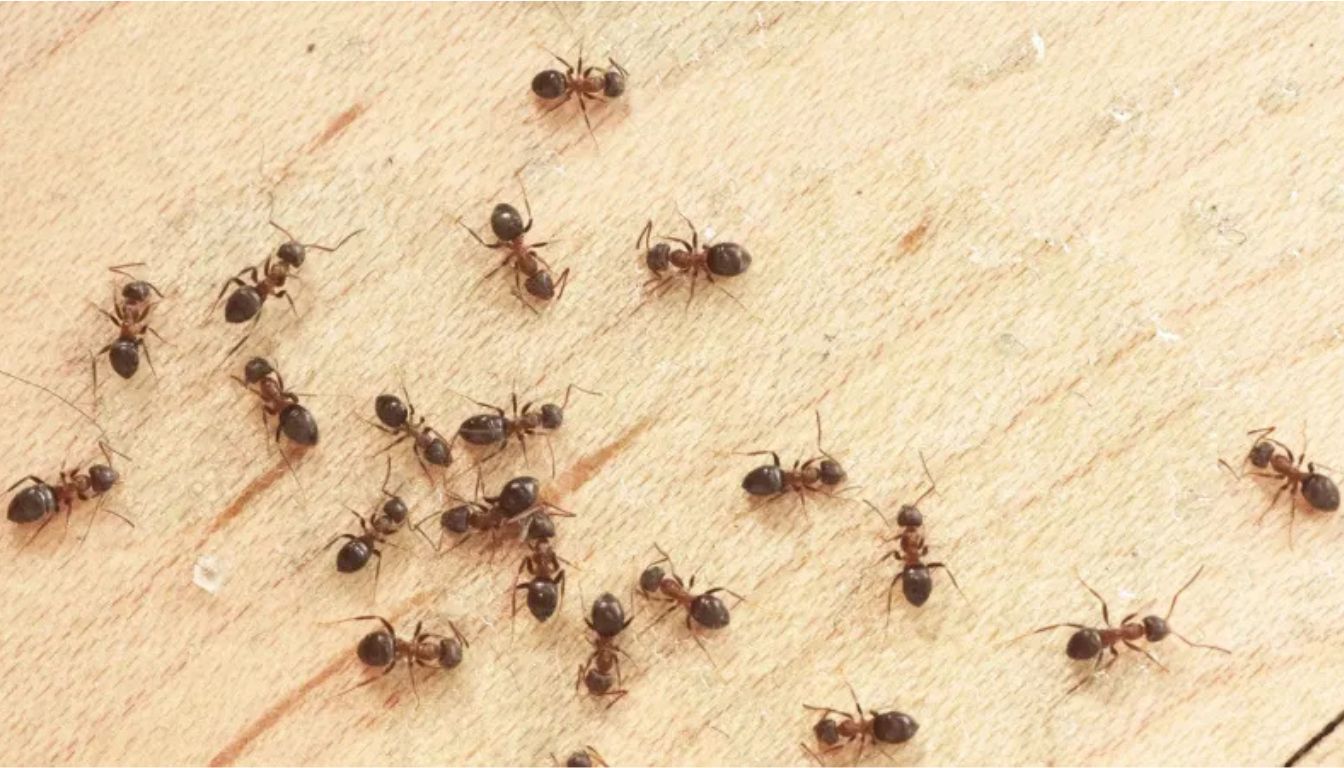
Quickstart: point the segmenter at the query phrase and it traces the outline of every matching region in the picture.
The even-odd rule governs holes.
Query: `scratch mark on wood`
[[[324,132],[315,139],[305,151],[310,154],[335,138],[348,128],[352,123],[368,109],[368,104],[357,102],[335,117],[328,125]]]
[[[929,220],[926,218],[917,225],[902,236],[898,242],[898,247],[901,256],[906,256],[915,252],[925,243],[930,227]]]
[[[629,446],[631,442],[648,430],[654,420],[654,416],[649,416],[630,427],[609,444],[580,459],[561,474],[553,486],[557,496],[563,496],[578,490],[594,476],[619,453]]]
[[[288,465],[283,455],[279,460],[268,470],[251,481],[215,518],[205,532],[197,547],[203,545],[208,538],[221,529],[241,513],[244,508],[259,495],[275,484],[287,470]]]

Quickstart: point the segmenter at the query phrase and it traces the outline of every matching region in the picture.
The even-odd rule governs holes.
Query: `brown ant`
[[[691,241],[668,236],[659,236],[660,240],[670,241],[679,245],[681,249],[674,249],[666,242],[651,243],[653,221],[649,219],[637,240],[637,249],[644,252],[646,265],[654,276],[644,284],[652,297],[679,275],[690,275],[690,291],[688,303],[693,300],[697,278],[702,273],[708,282],[718,288],[741,306],[737,298],[713,281],[714,276],[727,278],[745,274],[752,262],[752,257],[746,249],[736,243],[726,242],[701,247],[698,230],[683,213],[683,219],[691,231]]]
[[[931,569],[943,569],[960,594],[960,588],[950,569],[942,562],[926,563],[922,560],[928,553],[928,547],[922,530],[923,518],[918,506],[928,496],[936,492],[936,483],[921,452],[920,459],[931,486],[912,503],[902,505],[898,513],[897,525],[902,529],[897,535],[884,541],[897,543],[897,548],[890,550],[878,560],[878,564],[889,558],[904,564],[903,568],[893,578],[889,587],[887,599],[887,613],[889,622],[892,599],[897,582],[900,582],[905,599],[913,606],[920,607],[930,598],[932,587]],[[887,523],[889,522],[876,506],[866,500],[865,504]]]
[[[858,701],[852,686],[848,686],[855,703],[857,715],[825,707],[804,705],[805,709],[822,713],[822,718],[812,727],[820,755],[836,750],[857,739],[859,743],[856,761],[862,758],[866,742],[893,744],[901,744],[913,738],[919,729],[918,723],[911,716],[895,711],[866,713]],[[817,752],[800,743],[803,750],[821,765],[821,759]]]
[[[259,320],[261,310],[268,297],[283,297],[288,301],[293,311],[298,314],[293,299],[285,290],[286,281],[292,277],[297,279],[297,272],[304,264],[307,248],[330,253],[336,251],[352,238],[362,232],[363,228],[353,231],[333,246],[299,242],[291,233],[271,218],[268,223],[287,237],[287,241],[279,246],[274,257],[268,256],[259,271],[255,266],[245,268],[225,282],[213,306],[219,303],[231,286],[235,287],[225,305],[225,318],[228,323],[235,324]],[[248,339],[246,334],[230,351],[230,355]],[[250,284],[241,278],[247,274]]]
[[[1340,502],[1339,490],[1334,481],[1325,475],[1318,473],[1314,463],[1308,462],[1306,472],[1301,469],[1305,456],[1305,437],[1303,451],[1295,457],[1293,451],[1281,442],[1268,436],[1274,432],[1275,427],[1270,427],[1251,431],[1247,434],[1254,436],[1254,442],[1242,465],[1249,463],[1258,469],[1271,471],[1247,472],[1248,475],[1283,480],[1271,502],[1257,520],[1258,525],[1287,490],[1292,504],[1290,515],[1290,538],[1297,507],[1296,494],[1300,494],[1311,507],[1322,512],[1332,512],[1338,510]],[[1244,477],[1222,458],[1218,462],[1238,479]]]
[[[529,539],[530,553],[523,558],[518,569],[518,577],[526,570],[531,577],[528,581],[520,581],[511,592],[512,616],[517,614],[516,596],[519,590],[525,591],[527,608],[538,621],[545,622],[555,613],[564,593],[565,574],[561,564],[561,560],[555,552],[549,538]]]
[[[589,617],[585,618],[585,623],[594,634],[590,641],[594,649],[586,661],[578,666],[576,689],[584,685],[592,696],[610,696],[609,707],[629,692],[621,687],[620,655],[630,656],[615,643],[616,637],[629,626],[634,617],[626,618],[620,601],[610,593],[603,593],[592,604]]]
[[[550,68],[535,75],[531,83],[533,94],[546,101],[559,100],[548,112],[558,108],[576,96],[590,135],[595,139],[586,106],[587,100],[599,102],[620,97],[626,91],[628,72],[619,64],[609,57],[610,69],[596,66],[584,67],[582,51],[580,46],[577,68],[555,54],[550,54],[566,67],[565,73]]]
[[[63,463],[56,483],[50,483],[34,475],[28,475],[9,486],[7,493],[25,482],[31,483],[13,496],[8,506],[7,516],[10,521],[19,524],[40,523],[30,542],[47,526],[59,511],[66,512],[66,528],[76,503],[96,498],[95,515],[102,507],[106,494],[121,480],[113,465],[112,454],[127,458],[101,439],[98,444],[107,464],[90,464],[87,470],[76,469],[66,470]],[[133,528],[133,523],[118,512],[106,510]]]
[[[125,270],[132,267],[145,266],[141,262],[111,266],[108,270],[131,279],[117,290],[114,285],[112,313],[95,305],[96,309],[118,327],[118,338],[98,351],[97,355],[107,354],[109,362],[114,371],[124,379],[130,379],[138,370],[142,348],[152,370],[154,365],[143,336],[147,331],[163,342],[162,337],[148,325],[150,312],[158,303],[152,300],[151,294],[163,298],[162,293],[152,283],[137,279]],[[97,369],[96,360],[91,360],[91,364],[95,391],[97,387]]]
[[[770,455],[774,463],[754,468],[743,478],[742,486],[750,495],[774,497],[772,501],[792,492],[796,492],[805,505],[807,492],[818,492],[830,496],[835,495],[829,490],[843,483],[847,478],[847,474],[839,462],[821,447],[822,435],[821,418],[818,410],[816,414],[817,434],[817,446],[820,456],[794,462],[792,469],[786,470],[782,467],[778,454],[773,451],[757,451],[741,454],[751,456]]]
[[[450,494],[460,504],[423,518],[412,526],[429,541],[421,526],[430,519],[438,516],[441,529],[440,545],[435,549],[441,549],[443,539],[449,535],[461,536],[458,545],[466,541],[473,532],[489,532],[496,540],[500,530],[511,529],[518,531],[521,538],[530,541],[553,538],[556,533],[552,516],[574,517],[574,514],[539,499],[539,482],[531,476],[516,477],[508,481],[497,496],[482,496],[482,476],[478,473],[474,500]]]
[[[731,595],[741,602],[745,602],[745,598],[729,589],[717,587],[698,594],[694,593],[695,575],[685,585],[676,573],[670,556],[655,543],[655,548],[661,557],[646,567],[639,577],[639,590],[648,599],[673,603],[654,623],[655,624],[680,607],[686,611],[686,626],[701,649],[709,656],[708,651],[695,629],[716,630],[727,627],[731,621],[728,606],[716,594],[721,592]],[[666,573],[660,564],[665,562],[668,566]]]
[[[1165,616],[1147,615],[1137,622],[1138,612],[1123,617],[1118,628],[1110,625],[1108,605],[1102,596],[1075,573],[1080,582],[1101,603],[1104,628],[1096,628],[1074,623],[1057,623],[1035,630],[1022,637],[1066,627],[1075,629],[1065,648],[1067,656],[1076,661],[1096,660],[1092,673],[1069,689],[1068,695],[1087,682],[1098,672],[1107,670],[1119,655],[1116,646],[1122,644],[1131,650],[1141,653],[1165,672],[1167,668],[1146,649],[1134,644],[1141,639],[1156,644],[1171,634],[1191,647],[1212,650],[1227,654],[1232,652],[1221,647],[1193,642],[1171,629],[1169,621],[1180,595],[1193,584],[1203,571],[1202,567],[1175,593]],[[1105,650],[1110,650],[1110,656],[1106,657]]]
[[[520,181],[528,218],[525,224],[516,208],[506,202],[495,205],[490,218],[491,229],[497,240],[493,243],[487,243],[472,229],[459,219],[459,223],[482,245],[490,249],[504,249],[508,252],[498,266],[488,272],[477,282],[483,282],[505,267],[512,266],[514,270],[515,284],[513,290],[514,295],[535,314],[538,310],[518,291],[521,286],[533,297],[545,301],[561,298],[570,273],[567,267],[557,280],[553,280],[550,265],[536,253],[536,249],[546,246],[550,241],[528,244],[524,237],[531,229],[533,222],[526,190]]]
[[[359,642],[356,651],[359,660],[369,667],[382,667],[382,672],[351,687],[347,691],[372,683],[391,672],[399,660],[405,660],[411,680],[412,688],[418,700],[414,672],[414,666],[437,666],[444,669],[453,669],[462,663],[465,648],[469,647],[469,642],[452,622],[448,621],[453,637],[422,631],[422,621],[417,623],[410,641],[397,638],[394,628],[385,618],[368,615],[354,617],[345,621],[372,620],[380,622],[383,628],[369,633]]]
[[[604,767],[608,765],[593,746],[585,746],[583,750],[571,753],[567,758],[564,764],[565,768],[591,768],[595,765]],[[552,753],[552,759],[558,767],[560,763]]]
[[[287,390],[282,377],[268,360],[255,356],[244,365],[244,378],[232,377],[241,385],[261,399],[263,422],[269,428],[266,417],[276,417],[275,441],[279,441],[282,432],[292,442],[303,447],[310,447],[317,444],[319,435],[317,423],[312,415],[304,406],[300,405],[298,395]]]
[[[386,500],[365,518],[353,510],[349,510],[359,522],[362,534],[356,535],[347,533],[336,536],[326,545],[325,550],[342,540],[347,541],[337,552],[336,566],[339,573],[353,573],[363,569],[371,558],[376,558],[374,584],[376,589],[381,567],[381,551],[377,548],[378,544],[391,544],[385,539],[403,527],[408,516],[407,504],[393,491],[389,491],[387,485],[390,478],[391,460],[389,456],[381,491]]]
[[[413,440],[413,451],[423,470],[433,480],[425,461],[439,467],[447,467],[452,463],[451,446],[438,431],[427,425],[423,416],[418,416],[403,385],[404,401],[393,394],[380,394],[375,400],[375,413],[380,423],[369,422],[374,426],[390,434],[399,436],[395,441],[382,450],[386,451],[408,439]]]
[[[550,445],[549,435],[563,424],[564,412],[574,389],[593,395],[599,394],[570,383],[561,404],[545,403],[533,411],[533,402],[525,402],[520,411],[516,393],[511,395],[512,417],[506,416],[504,409],[492,404],[470,400],[477,405],[496,412],[473,415],[463,421],[456,435],[470,444],[479,446],[498,445],[498,449],[482,461],[488,461],[506,449],[508,440],[513,436],[517,439],[527,460],[527,437],[539,434],[547,438],[547,444],[550,451],[553,476],[555,465],[554,452]]]

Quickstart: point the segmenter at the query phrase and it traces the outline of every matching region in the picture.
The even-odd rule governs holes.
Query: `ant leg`
[[[1075,576],[1089,592],[1101,602],[1104,622],[1108,628],[1111,626],[1109,618],[1109,610],[1106,602],[1102,596],[1087,584],[1075,570]]]
[[[411,438],[411,434],[404,434],[392,443],[388,445],[374,454],[375,455],[389,451],[394,447],[402,443]]]
[[[1271,510],[1276,506],[1284,491],[1292,488],[1294,484],[1291,480],[1280,487],[1272,499],[1270,504],[1264,509],[1256,521],[1256,526],[1260,525]]]
[[[1141,653],[1153,663],[1164,671],[1170,671],[1147,650],[1135,645],[1127,640],[1123,641],[1125,646],[1137,652]]]
[[[326,551],[337,542],[343,539],[348,539],[353,540],[359,538],[352,534],[344,533],[336,536],[325,545],[322,551]]]
[[[1189,646],[1197,648],[1212,650],[1231,655],[1231,651],[1227,649],[1209,644],[1202,644],[1193,642],[1176,632],[1171,632],[1172,635],[1176,637]]]
[[[477,232],[468,226],[458,218],[458,223],[479,243],[483,246],[490,249],[499,249],[507,246],[507,243],[497,241],[493,244],[487,243],[481,238]]]
[[[949,568],[944,563],[938,562],[926,564],[929,569],[940,568],[944,570],[961,596],[969,602],[969,600],[959,586],[955,577]]]
[[[288,292],[284,290],[276,290],[273,295],[277,297],[282,297],[286,299],[292,311],[297,318],[299,315],[294,300]]]
[[[686,619],[687,628],[690,632],[692,637],[711,663],[717,673],[720,669],[715,661],[700,637],[698,632],[696,632],[692,621],[692,615],[688,611]]]
[[[1073,623],[1058,623],[1039,628],[1028,632],[1013,639],[1009,642],[1016,642],[1031,635],[1045,632],[1060,628],[1090,629],[1084,625]]]
[[[903,582],[906,573],[903,568],[892,579],[889,586],[887,598],[886,621],[886,626],[889,626],[891,612],[895,587],[898,582]],[[894,560],[897,554],[893,552],[891,554]]]
[[[248,287],[247,283],[240,279],[241,274],[250,272],[252,281],[257,283],[257,271],[256,267],[250,267],[242,270],[237,275],[226,280],[221,289],[216,299],[210,307],[211,311],[215,308],[228,290],[230,286]]]
[[[558,289],[555,298],[557,302],[562,298],[571,270],[567,267],[561,274],[560,278],[556,281],[555,286]]]
[[[517,179],[519,183],[521,192],[523,196],[525,205],[525,209],[528,219],[522,231],[525,234],[530,231],[533,223],[533,217],[530,208],[530,202],[527,193],[526,187],[520,175]]]
[[[326,246],[314,243],[303,243],[304,247],[325,252],[335,252],[351,239],[365,230],[361,228],[352,232],[343,238],[334,246]]]
[[[586,102],[582,97],[578,99],[579,106],[589,133],[595,145],[600,146],[596,139],[586,107]]]
[[[372,552],[373,557],[376,558],[375,567],[375,576],[373,585],[374,597],[376,602],[377,589],[379,583],[381,568],[381,551],[373,547]]]
[[[737,599],[739,603],[747,602],[746,598],[730,589],[722,587],[716,587],[705,592],[706,595],[721,592],[728,594]]]
[[[136,345],[143,350],[145,354],[146,360],[155,378],[158,378],[156,369],[152,361],[152,356],[148,346],[144,341],[142,337],[136,340]]]

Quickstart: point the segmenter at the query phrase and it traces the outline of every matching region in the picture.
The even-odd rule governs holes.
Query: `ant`
[[[471,399],[476,405],[496,411],[472,416],[463,421],[456,434],[469,444],[480,446],[499,444],[499,448],[484,460],[488,461],[505,450],[509,437],[516,437],[527,461],[526,437],[541,434],[547,438],[547,444],[550,449],[549,435],[563,424],[565,411],[573,389],[592,395],[599,394],[570,383],[567,388],[562,404],[544,403],[534,411],[532,402],[525,402],[520,411],[516,392],[511,396],[512,417],[506,416],[503,408]],[[554,452],[551,447],[552,475],[555,467]]]
[[[577,68],[555,54],[551,55],[566,67],[565,73],[550,68],[535,75],[531,83],[533,94],[546,101],[561,99],[558,103],[546,111],[558,108],[576,96],[588,130],[596,142],[586,105],[588,99],[602,103],[607,99],[619,98],[626,91],[628,72],[619,64],[609,57],[610,69],[597,66],[584,67],[582,51],[580,46]]]
[[[1290,515],[1290,535],[1297,508],[1296,494],[1300,494],[1312,508],[1322,512],[1333,512],[1339,508],[1340,498],[1338,487],[1328,476],[1316,472],[1315,464],[1308,461],[1306,472],[1301,469],[1305,456],[1305,437],[1302,453],[1294,457],[1293,451],[1278,440],[1269,437],[1276,428],[1272,426],[1247,432],[1256,438],[1252,447],[1243,461],[1243,467],[1248,462],[1261,471],[1268,468],[1269,472],[1250,472],[1249,475],[1284,480],[1270,503],[1257,521],[1258,525],[1278,501],[1284,491],[1288,491],[1292,504]],[[1218,462],[1239,480],[1243,476],[1220,458]]]
[[[584,621],[594,634],[590,641],[594,649],[586,661],[578,667],[576,690],[583,684],[592,696],[612,696],[609,707],[629,692],[617,686],[622,686],[619,655],[628,654],[615,643],[615,638],[633,622],[633,617],[627,619],[620,601],[610,593],[603,593],[592,604],[589,618]]]
[[[594,747],[590,746],[585,746],[583,750],[571,753],[566,759],[564,764],[566,768],[591,768],[595,765],[606,767],[608,765]],[[552,753],[552,759],[558,767],[560,763]]]
[[[345,621],[372,620],[380,622],[384,628],[369,633],[359,642],[356,651],[358,657],[366,666],[383,668],[382,673],[367,679],[351,687],[347,691],[369,684],[391,672],[399,660],[405,659],[411,680],[412,688],[418,700],[414,674],[414,666],[437,666],[444,669],[453,669],[462,663],[465,648],[469,646],[469,642],[452,622],[448,621],[453,637],[422,631],[422,622],[417,622],[411,641],[399,639],[390,623],[382,617],[367,615],[354,617]]]
[[[15,494],[8,505],[7,518],[17,524],[41,523],[33,536],[34,540],[59,511],[65,510],[67,527],[76,502],[97,498],[95,513],[101,508],[106,495],[121,479],[113,465],[112,454],[127,458],[101,439],[98,444],[107,464],[90,464],[87,470],[77,468],[67,471],[63,463],[57,483],[50,483],[34,475],[25,476],[5,490],[10,491],[25,482],[31,483]],[[121,514],[110,509],[106,510],[133,528],[135,524]]]
[[[639,577],[639,590],[648,599],[659,599],[673,604],[654,623],[658,622],[679,607],[686,610],[686,626],[701,649],[709,656],[708,651],[696,631],[696,626],[708,630],[717,630],[727,627],[731,621],[728,607],[716,593],[724,592],[744,602],[746,598],[726,588],[717,587],[698,594],[693,593],[695,579],[694,574],[688,583],[683,584],[681,578],[676,575],[670,556],[655,544],[655,548],[662,557],[646,567]],[[665,562],[669,565],[666,573],[660,564]]]
[[[859,743],[857,760],[862,758],[864,746],[870,740],[875,743],[900,744],[913,739],[919,728],[918,723],[909,715],[896,711],[864,713],[851,684],[849,688],[855,704],[857,715],[825,707],[804,705],[805,709],[822,713],[822,718],[812,727],[821,754],[833,751],[857,739]],[[803,744],[799,746],[821,765],[820,755]]]
[[[931,494],[936,493],[936,483],[921,452],[920,459],[931,486],[912,503],[902,505],[898,513],[897,524],[902,530],[895,536],[884,541],[897,543],[897,548],[887,552],[878,560],[878,564],[889,558],[902,563],[904,567],[892,579],[888,592],[887,609],[889,622],[892,599],[897,582],[901,583],[903,594],[911,605],[919,607],[926,603],[931,594],[932,586],[931,570],[941,568],[949,577],[960,594],[961,590],[949,568],[942,562],[924,563],[923,558],[929,552],[922,529],[923,517],[918,505]],[[876,506],[865,499],[865,503],[886,523],[890,523]]]
[[[574,517],[572,513],[539,500],[539,482],[531,476],[516,477],[507,482],[498,496],[482,496],[482,477],[478,474],[474,501],[451,494],[460,504],[440,512],[432,514],[420,520],[413,527],[429,540],[421,528],[423,523],[437,515],[442,531],[439,548],[443,537],[449,534],[463,536],[459,545],[467,539],[472,531],[489,532],[494,538],[502,528],[510,527],[518,530],[524,539],[531,541],[553,538],[556,532],[552,515]]]
[[[520,182],[528,217],[525,224],[516,208],[506,202],[495,205],[490,218],[490,225],[497,242],[487,244],[477,232],[458,219],[459,223],[482,245],[490,249],[504,249],[508,252],[501,263],[483,276],[479,282],[483,282],[501,269],[512,265],[514,271],[515,282],[513,294],[536,315],[538,310],[519,292],[520,285],[533,297],[545,301],[561,298],[570,272],[567,267],[561,274],[558,280],[553,280],[550,265],[536,253],[536,249],[546,246],[550,241],[528,244],[523,236],[530,231],[533,221],[525,186]]]
[[[362,232],[362,228],[351,232],[334,246],[327,246],[314,243],[301,243],[272,217],[268,223],[287,237],[287,241],[279,246],[274,256],[268,256],[259,271],[255,266],[245,268],[225,282],[213,306],[219,303],[231,286],[235,286],[225,305],[225,318],[228,323],[235,324],[259,320],[261,308],[269,297],[283,297],[288,301],[293,311],[297,314],[293,299],[284,289],[288,278],[298,278],[296,273],[304,264],[307,248],[330,253],[336,251],[351,239]],[[236,350],[248,337],[244,337],[228,354]],[[241,278],[247,274],[250,284]]]
[[[317,444],[319,435],[317,423],[311,413],[299,403],[298,396],[285,388],[283,378],[268,360],[255,356],[244,365],[244,378],[233,377],[240,385],[260,398],[262,405],[263,424],[268,426],[265,418],[272,415],[278,419],[274,439],[278,441],[282,432],[291,441],[299,446],[310,447]]]
[[[118,290],[114,287],[112,313],[95,305],[96,309],[118,327],[118,338],[98,351],[97,355],[108,354],[109,362],[114,371],[125,380],[131,378],[138,370],[142,347],[152,370],[153,366],[148,347],[144,341],[145,332],[151,333],[163,343],[162,337],[148,325],[150,311],[158,304],[152,300],[151,293],[163,299],[163,294],[152,283],[137,279],[125,269],[145,265],[141,262],[111,266],[108,270],[131,279]],[[92,371],[95,391],[97,386],[97,369],[96,360],[91,360]]]
[[[1066,696],[1090,680],[1097,672],[1107,670],[1119,655],[1116,646],[1122,644],[1131,650],[1141,653],[1157,666],[1165,671],[1166,667],[1147,650],[1134,644],[1137,640],[1145,640],[1149,643],[1160,642],[1168,636],[1174,636],[1190,646],[1231,654],[1229,650],[1217,646],[1195,643],[1171,629],[1169,621],[1180,595],[1196,581],[1203,571],[1202,567],[1175,593],[1165,616],[1147,615],[1137,622],[1138,612],[1123,617],[1118,628],[1110,625],[1108,605],[1101,595],[1075,574],[1084,587],[1101,602],[1104,628],[1096,628],[1074,623],[1058,623],[1035,630],[1021,637],[1066,627],[1075,629],[1066,646],[1066,653],[1071,659],[1079,661],[1096,659],[1093,672],[1069,689]],[[1105,657],[1105,650],[1110,650],[1110,658]]]
[[[771,496],[777,499],[792,491],[798,493],[805,506],[807,492],[819,492],[829,496],[835,495],[828,490],[842,484],[847,478],[847,474],[839,462],[821,447],[822,435],[821,418],[818,410],[816,414],[817,434],[817,448],[821,455],[796,462],[790,470],[783,469],[778,454],[773,451],[758,451],[741,454],[750,456],[767,455],[772,456],[773,464],[756,467],[743,478],[742,488],[754,496]]]
[[[425,461],[441,468],[449,466],[452,461],[451,446],[438,431],[427,425],[423,416],[418,416],[403,386],[406,402],[392,394],[380,394],[375,400],[375,413],[381,424],[369,422],[374,426],[392,435],[401,435],[383,450],[388,450],[408,439],[413,440],[413,451],[423,470],[433,480]]]
[[[741,306],[737,298],[714,282],[714,276],[727,278],[744,274],[751,265],[752,257],[746,249],[736,243],[726,242],[701,247],[698,230],[683,213],[683,219],[691,231],[691,241],[668,236],[659,236],[661,240],[668,240],[679,245],[681,249],[674,249],[666,242],[651,243],[653,221],[649,219],[637,240],[636,249],[644,251],[646,265],[654,275],[644,286],[653,286],[648,293],[653,296],[679,274],[689,274],[691,279],[688,305],[693,299],[698,276],[703,273],[707,281],[721,290]]]
[[[558,556],[547,538],[528,540],[531,552],[522,559],[518,571],[519,577],[525,569],[532,577],[529,581],[517,583],[512,593],[511,607],[513,616],[517,613],[516,597],[519,590],[526,591],[527,608],[538,621],[545,622],[555,613],[564,593],[565,574]]]
[[[403,499],[387,488],[391,469],[391,460],[389,456],[381,490],[386,499],[380,507],[364,518],[351,509],[350,511],[360,523],[361,535],[347,533],[336,536],[325,546],[326,550],[341,540],[347,540],[337,553],[336,563],[337,569],[340,573],[352,573],[361,570],[371,558],[377,558],[375,569],[375,591],[381,567],[381,552],[376,545],[387,544],[386,538],[402,528],[408,516],[408,508]]]

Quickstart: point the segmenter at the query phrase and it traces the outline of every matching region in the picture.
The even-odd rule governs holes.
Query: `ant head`
[[[457,638],[444,638],[439,641],[437,657],[437,662],[442,668],[449,669],[455,668],[462,662],[464,653],[462,644]]]
[[[107,465],[92,465],[89,470],[89,476],[92,489],[95,493],[104,493],[111,489],[119,480],[119,476],[115,469]]]
[[[621,71],[613,69],[606,71],[603,78],[604,88],[604,95],[608,98],[618,98],[626,91],[626,77]]]
[[[878,713],[873,717],[873,736],[877,741],[894,744],[904,743],[914,737],[918,729],[918,724],[909,716],[903,713],[893,711]]]
[[[375,411],[378,418],[384,425],[395,429],[400,428],[406,424],[409,417],[408,409],[405,403],[395,395],[383,394],[376,397],[375,402]]]
[[[393,636],[387,630],[377,630],[366,635],[359,643],[357,649],[358,658],[365,664],[372,667],[386,667],[392,663],[395,657],[395,642]]]
[[[1167,637],[1170,633],[1170,629],[1167,622],[1164,618],[1153,615],[1150,615],[1143,618],[1143,625],[1146,638],[1148,642],[1159,642]]]
[[[669,258],[671,250],[670,246],[664,242],[660,242],[655,244],[646,251],[646,265],[652,271],[658,273],[665,271],[669,268]]]
[[[491,228],[496,237],[502,241],[513,241],[524,234],[525,226],[520,214],[512,205],[505,203],[495,205],[490,218]]]
[[[471,506],[465,504],[443,511],[440,520],[442,528],[451,533],[458,534],[466,533],[469,529],[472,510]]]
[[[548,541],[556,536],[556,529],[553,518],[543,511],[537,511],[529,520],[525,534],[525,538],[530,542]]]
[[[828,458],[821,460],[818,466],[820,479],[823,484],[830,486],[835,486],[844,482],[847,476],[845,471],[838,461]]]
[[[825,716],[814,725],[813,730],[815,736],[819,742],[828,746],[833,746],[839,743],[840,736],[837,722],[829,716]]]
[[[389,520],[399,525],[405,522],[408,515],[408,508],[404,501],[399,497],[395,496],[385,501],[382,507],[382,514]]]
[[[696,597],[692,602],[690,608],[691,615],[695,622],[707,629],[720,629],[729,625],[730,621],[730,615],[727,606],[716,594],[703,594]]]
[[[707,266],[710,272],[717,276],[728,277],[739,275],[747,271],[752,261],[751,255],[742,247],[734,243],[720,243],[712,246],[708,249],[707,260]]]
[[[569,768],[591,768],[593,764],[590,756],[584,751],[575,751],[567,757],[565,765]]]
[[[506,516],[512,517],[522,513],[536,504],[539,493],[539,482],[536,478],[529,476],[521,476],[512,479],[506,483],[496,500],[499,507]]]
[[[901,507],[898,514],[897,525],[903,527],[918,528],[922,526],[922,514],[918,508],[912,505],[906,504]]]
[[[247,361],[244,368],[244,378],[247,384],[255,384],[273,373],[274,369],[270,362],[263,358],[255,357]]]
[[[279,246],[277,250],[277,258],[284,263],[294,268],[298,268],[302,266],[304,262],[306,254],[306,247],[302,244],[291,240]]]
[[[626,626],[624,610],[619,600],[610,593],[603,593],[592,603],[590,625],[598,635],[608,638],[613,637],[620,633]]]
[[[660,565],[650,565],[640,574],[639,585],[641,590],[646,593],[654,593],[658,591],[665,577],[665,571]]]
[[[564,94],[567,84],[566,75],[554,69],[548,69],[537,74],[532,80],[531,89],[540,98],[549,100],[559,98]]]
[[[122,298],[126,301],[132,303],[141,303],[147,301],[150,297],[153,288],[148,282],[137,280],[128,283],[122,287],[121,292]]]
[[[1313,508],[1323,512],[1330,512],[1338,509],[1340,502],[1339,490],[1333,480],[1326,476],[1315,472],[1314,465],[1309,465],[1309,474],[1302,482],[1300,487],[1302,495]]]
[[[563,424],[563,410],[561,406],[552,403],[542,404],[541,411],[541,422],[544,428],[552,430],[557,429]]]
[[[433,437],[425,448],[424,453],[426,461],[436,466],[447,466],[451,464],[451,454],[449,446],[446,441],[439,437]]]
[[[1066,653],[1072,660],[1086,660],[1094,658],[1103,651],[1100,635],[1096,630],[1088,628],[1075,631],[1070,637],[1066,649]]]
[[[1275,452],[1275,445],[1267,441],[1256,442],[1250,452],[1248,458],[1251,463],[1258,468],[1266,468]]]

